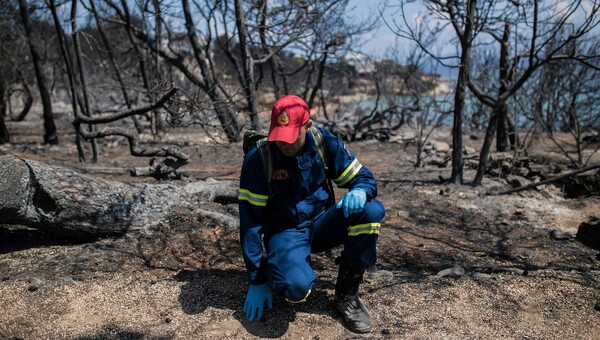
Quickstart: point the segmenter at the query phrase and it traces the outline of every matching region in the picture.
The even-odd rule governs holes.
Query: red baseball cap
[[[294,143],[298,137],[302,126],[310,119],[310,111],[308,106],[304,100],[297,96],[293,95],[286,95],[277,100],[272,108],[271,121],[268,137],[268,141],[279,141],[289,143]]]

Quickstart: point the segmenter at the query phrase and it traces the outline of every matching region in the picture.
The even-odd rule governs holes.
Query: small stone
[[[172,320],[170,320],[172,319],[167,317],[164,321],[166,321],[164,322],[168,324],[171,323]]]
[[[384,335],[388,335],[392,333],[391,332],[389,329],[382,329],[381,333]]]
[[[368,272],[367,277],[367,279],[372,279],[376,280],[379,279],[383,279],[387,277],[393,277],[393,272],[388,270],[379,269],[379,270]]]
[[[571,239],[575,237],[574,233],[568,231],[562,230],[552,230],[550,234],[551,238],[555,240],[566,240]]]
[[[464,146],[463,149],[463,154],[468,155],[474,154],[478,151],[474,148],[469,146]]]
[[[34,285],[30,285],[28,288],[29,293],[30,292],[34,292],[38,290],[38,286]]]
[[[405,210],[398,210],[398,217],[403,217],[408,218],[410,216],[410,212]]]
[[[489,175],[492,177],[497,178],[501,177],[502,174],[500,169],[495,168],[491,168],[489,171]]]
[[[440,277],[444,277],[448,276],[453,277],[459,277],[465,274],[465,269],[458,265],[451,268],[445,269],[437,273],[436,276]]]
[[[518,268],[500,268],[499,271],[502,272],[510,273],[522,276],[526,276],[525,272],[526,271]]]
[[[472,274],[472,277],[476,278],[487,279],[491,278],[492,276],[489,274],[478,272],[476,272]]]
[[[74,284],[75,282],[75,281],[72,277],[68,276],[64,276],[66,277],[62,277],[58,278],[58,281],[65,284]]]
[[[33,286],[38,286],[42,284],[43,282],[43,280],[39,278],[35,277],[31,277],[28,279],[28,283],[29,283]]]
[[[525,209],[523,208],[517,208],[516,210],[515,208],[514,214],[517,215],[524,215],[525,211]]]
[[[524,167],[519,167],[514,170],[514,172],[515,174],[522,177],[526,177],[529,174],[530,170],[528,168]]]
[[[595,306],[594,308],[596,311],[600,311],[600,301],[598,301]]]

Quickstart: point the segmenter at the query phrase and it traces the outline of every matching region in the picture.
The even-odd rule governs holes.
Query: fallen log
[[[229,203],[237,201],[237,183],[232,181],[218,181],[211,179],[190,183],[186,185],[165,184],[127,183],[106,180],[83,174],[75,170],[17,157],[10,155],[0,156],[0,225],[21,225],[52,233],[58,233],[73,238],[95,238],[112,235],[120,235],[134,230],[143,231],[158,223],[164,223],[172,210],[183,208],[216,221],[224,226],[234,228],[238,227],[238,219],[220,204],[214,202]]]

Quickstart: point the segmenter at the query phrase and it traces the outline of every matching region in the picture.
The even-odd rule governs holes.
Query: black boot
[[[358,295],[358,289],[364,274],[365,268],[353,264],[348,263],[340,265],[335,289],[334,308],[342,314],[349,329],[357,333],[369,333],[372,329],[372,321],[368,311]]]

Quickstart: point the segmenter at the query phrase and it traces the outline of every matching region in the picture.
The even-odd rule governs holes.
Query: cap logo
[[[278,116],[277,121],[279,125],[281,125],[285,126],[289,124],[289,118],[286,112],[284,111]]]

